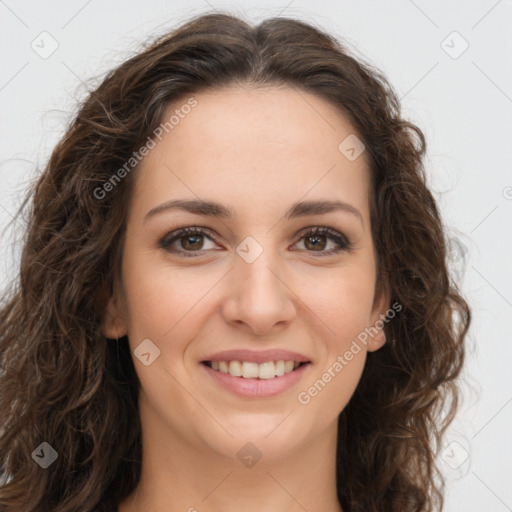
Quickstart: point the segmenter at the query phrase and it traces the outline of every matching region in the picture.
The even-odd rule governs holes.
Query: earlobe
[[[127,331],[125,323],[122,318],[122,315],[119,307],[117,298],[112,295],[108,300],[104,310],[104,313],[101,325],[101,330],[105,337],[113,339],[117,339],[125,336]]]
[[[371,352],[378,350],[386,343],[386,335],[384,331],[384,327],[386,323],[386,320],[389,309],[390,300],[390,296],[388,292],[382,289],[378,294],[374,301],[374,305],[371,317],[372,319],[371,327],[372,335],[369,337],[367,345],[367,350]]]
[[[386,340],[386,336],[383,327],[379,329],[379,326],[374,327],[379,331],[375,335],[370,337],[367,344],[367,349],[370,353],[379,349],[385,344]]]

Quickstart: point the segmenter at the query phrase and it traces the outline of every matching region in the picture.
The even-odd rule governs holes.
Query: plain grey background
[[[419,126],[426,134],[428,149],[426,164],[430,186],[439,202],[450,239],[452,265],[473,312],[473,323],[468,341],[468,357],[464,377],[464,403],[445,440],[439,464],[448,481],[445,511],[471,512],[512,510],[512,379],[511,374],[512,348],[508,325],[512,316],[512,171],[512,69],[511,65],[512,37],[512,4],[510,0],[450,1],[402,0],[391,1],[303,0],[229,2],[221,0],[171,1],[57,0],[44,1],[0,0],[0,38],[3,56],[0,80],[0,231],[6,227],[21,200],[26,186],[46,161],[79,100],[94,83],[87,80],[99,76],[136,52],[139,44],[182,23],[192,15],[223,8],[252,22],[279,15],[312,21],[346,41],[351,49],[383,70],[401,97],[404,116]],[[15,274],[20,247],[13,242],[23,236],[23,221],[18,221],[0,240],[0,287]]]

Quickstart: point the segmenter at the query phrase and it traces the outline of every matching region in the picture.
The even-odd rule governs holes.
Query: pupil
[[[313,242],[312,247],[316,248],[321,247],[319,248],[324,248],[325,244],[326,243],[322,244],[320,239],[325,238],[322,236],[311,236],[306,239],[307,240],[313,240],[316,242]]]
[[[201,237],[198,235],[190,235],[186,237],[185,238],[185,245],[182,244],[184,248],[186,248],[197,249],[201,247],[195,247],[194,245],[195,243],[199,243],[198,240],[200,240]],[[191,244],[194,247],[190,247],[190,244],[187,242],[192,239],[193,240],[195,239],[196,241]]]

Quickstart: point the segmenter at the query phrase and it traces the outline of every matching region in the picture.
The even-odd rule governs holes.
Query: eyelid
[[[293,236],[299,239],[292,245],[296,245],[299,241],[308,236],[324,236],[328,239],[333,240],[338,246],[336,250],[322,251],[312,251],[304,250],[311,255],[316,253],[315,257],[322,257],[351,251],[353,247],[352,241],[342,232],[330,227],[322,225],[314,225],[302,229]],[[206,251],[202,249],[195,251],[173,250],[168,249],[173,243],[187,235],[194,236],[204,236],[217,244],[216,236],[212,230],[206,227],[193,225],[179,228],[168,233],[159,240],[159,246],[166,251],[179,256],[190,257],[199,257]]]

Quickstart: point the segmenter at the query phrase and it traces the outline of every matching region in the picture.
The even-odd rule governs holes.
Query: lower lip
[[[310,363],[305,364],[293,371],[284,375],[270,379],[253,379],[233,376],[228,373],[223,373],[212,369],[201,362],[200,366],[204,368],[212,378],[222,386],[232,392],[242,397],[255,398],[266,398],[275,396],[288,390],[298,383],[305,371],[310,365]]]

